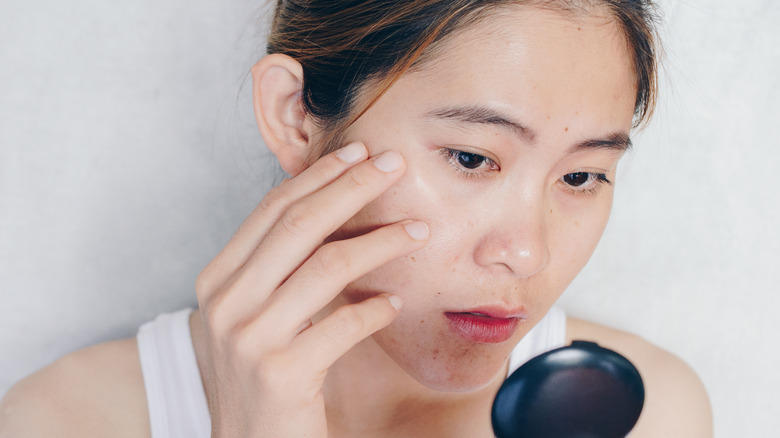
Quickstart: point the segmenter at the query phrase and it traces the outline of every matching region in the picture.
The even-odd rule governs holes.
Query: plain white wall
[[[67,352],[104,340],[132,336],[139,324],[162,312],[194,304],[193,282],[198,271],[214,256],[278,174],[256,132],[244,80],[249,67],[262,53],[262,1],[231,0],[222,2],[128,0],[120,2],[0,0],[0,395],[18,379]],[[774,336],[780,329],[775,313],[780,307],[780,237],[776,218],[780,210],[776,165],[780,162],[780,30],[780,3],[772,0],[665,0],[667,58],[658,115],[651,127],[635,136],[635,150],[622,163],[612,220],[592,261],[561,299],[568,312],[634,332],[680,355],[701,375],[712,399],[718,438],[776,436],[780,427],[780,356]]]

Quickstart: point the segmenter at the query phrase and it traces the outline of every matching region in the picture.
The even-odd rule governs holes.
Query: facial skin
[[[393,323],[353,349],[377,357],[387,355],[417,382],[436,390],[464,392],[483,388],[504,372],[508,355],[520,339],[541,319],[589,259],[606,225],[613,196],[613,184],[598,181],[599,173],[612,182],[631,127],[636,91],[634,73],[621,31],[607,15],[580,15],[515,6],[496,14],[446,41],[437,53],[442,54],[418,71],[406,74],[350,128],[347,139],[363,141],[372,155],[394,149],[404,156],[408,171],[394,187],[363,209],[333,236],[334,240],[361,234],[382,225],[413,218],[427,222],[431,236],[427,246],[410,256],[393,261],[354,282],[325,311],[384,291],[403,297],[404,307]],[[496,343],[471,343],[453,331],[444,312],[462,312],[485,307],[525,312],[526,316],[508,341]],[[577,188],[561,179],[568,174],[586,181]],[[479,167],[466,169],[461,160],[472,158]],[[476,154],[488,159],[458,153],[453,150]]]

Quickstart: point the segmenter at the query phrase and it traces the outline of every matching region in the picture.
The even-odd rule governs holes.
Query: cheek
[[[346,238],[360,235],[382,226],[410,219],[423,221],[429,226],[431,238],[422,251],[427,254],[435,253],[432,248],[441,251],[445,251],[444,241],[451,241],[456,235],[462,235],[462,227],[469,222],[463,212],[460,201],[443,183],[430,175],[430,169],[419,169],[419,156],[416,160],[408,159],[408,167],[404,176],[394,185],[362,209],[334,234],[333,238]]]
[[[551,213],[557,231],[551,237],[551,250],[555,253],[553,259],[557,259],[559,264],[564,264],[570,272],[566,277],[574,277],[585,265],[591,256],[599,241],[607,224],[611,210],[612,196],[611,192],[601,195],[597,199],[582,203],[561,204],[558,210]]]

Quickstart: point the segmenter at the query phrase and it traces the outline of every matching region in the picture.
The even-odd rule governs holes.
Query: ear
[[[267,146],[276,157],[285,171],[294,176],[307,168],[307,160],[310,149],[310,138],[312,125],[309,121],[302,104],[301,95],[303,79],[303,70],[301,64],[289,56],[281,54],[272,54],[266,56],[253,66],[252,70],[254,108],[258,126]]]

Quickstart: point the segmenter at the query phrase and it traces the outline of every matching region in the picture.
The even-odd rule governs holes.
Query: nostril
[[[527,278],[535,275],[541,271],[549,264],[550,254],[546,244],[540,236],[527,236],[519,237],[512,239],[498,239],[489,237],[480,242],[474,252],[474,258],[476,263],[486,268],[502,270],[518,278]]]

